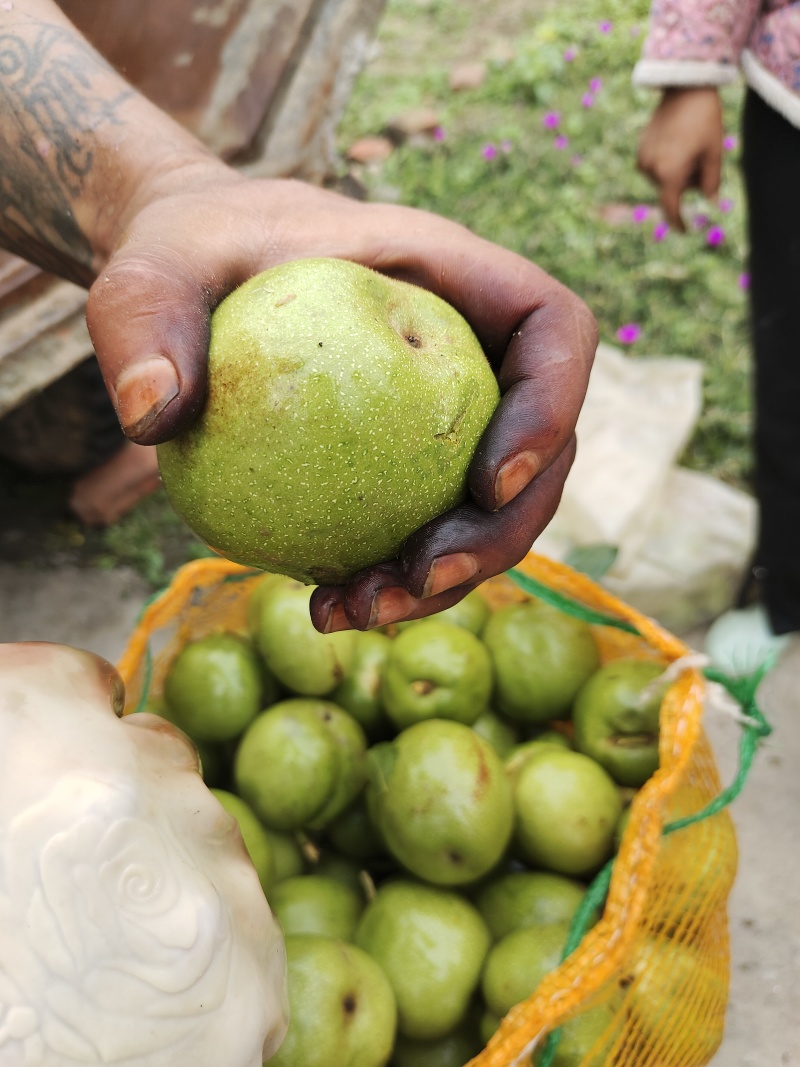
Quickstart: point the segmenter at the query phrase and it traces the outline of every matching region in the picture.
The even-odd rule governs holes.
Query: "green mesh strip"
[[[640,632],[630,623],[625,620],[596,611],[554,590],[516,569],[512,569],[506,572],[507,576],[524,591],[532,595],[565,613],[588,623],[613,627],[638,636]]]
[[[732,783],[699,812],[664,825],[662,834],[666,835],[698,822],[720,811],[741,793],[751,768],[752,762],[761,739],[769,735],[772,729],[756,702],[756,692],[765,675],[774,665],[777,654],[773,654],[751,675],[732,678],[712,666],[704,670],[705,677],[722,685],[741,706],[743,731],[739,748],[738,770]],[[572,921],[561,959],[566,959],[578,946],[591,924],[593,912],[603,907],[607,896],[615,862],[612,858],[601,870],[590,885]],[[560,1039],[560,1028],[548,1034],[537,1067],[552,1067]],[[573,607],[580,608],[579,604],[573,602]]]

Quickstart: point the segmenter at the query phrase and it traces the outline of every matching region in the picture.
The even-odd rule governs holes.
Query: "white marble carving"
[[[0,645],[0,1067],[259,1067],[284,1038],[288,1018],[284,944],[236,826],[201,782],[195,749],[179,731],[155,715],[120,717],[122,685],[114,668],[96,656],[62,646],[28,643]]]

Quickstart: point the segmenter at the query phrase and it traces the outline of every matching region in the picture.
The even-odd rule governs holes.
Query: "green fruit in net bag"
[[[290,1023],[286,1038],[275,1055],[269,1060],[270,1067],[375,1067],[383,1067],[388,1062],[395,1036],[397,1012],[391,987],[380,967],[368,954],[355,946],[339,940],[308,935],[299,935],[286,938]]]
[[[407,880],[396,880],[383,884],[364,912],[356,934],[356,943],[377,960],[389,978],[397,1000],[399,1033],[413,1040],[424,1041],[438,1040],[454,1030],[464,1017],[471,997],[477,987],[490,941],[489,931],[476,909],[459,894]]]
[[[342,583],[363,567],[394,558],[408,536],[431,519],[457,505],[466,495],[466,474],[476,446],[500,400],[495,377],[469,325],[454,308],[430,292],[344,260],[316,258],[284,263],[252,278],[228,296],[212,314],[207,399],[200,416],[190,428],[158,447],[161,476],[174,508],[206,543],[228,558],[315,584]]]
[[[498,710],[512,720],[524,723],[541,724],[568,717],[572,703],[581,686],[599,665],[599,657],[589,625],[542,602],[533,600],[522,603],[509,605],[492,613],[481,635],[492,656],[495,674],[494,703]]]
[[[164,691],[171,718],[194,740],[211,742],[232,739],[240,735],[262,707],[263,679],[262,668],[254,649],[243,637],[229,633],[219,633],[190,643],[181,650],[173,661],[165,678]]]

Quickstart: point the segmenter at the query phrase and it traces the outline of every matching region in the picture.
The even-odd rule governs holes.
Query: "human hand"
[[[680,208],[681,197],[686,190],[697,187],[709,200],[717,196],[720,182],[723,132],[722,112],[718,91],[711,86],[667,89],[640,139],[637,161],[638,169],[659,188],[661,204],[668,222],[681,232],[686,231]]]
[[[369,627],[432,614],[458,601],[480,582],[517,564],[552,517],[575,452],[574,430],[597,342],[595,322],[584,304],[554,279],[523,258],[479,238],[441,217],[397,206],[359,203],[297,182],[248,179],[208,156],[153,178],[128,201],[119,217],[113,249],[90,291],[87,316],[95,350],[124,429],[140,445],[165,441],[193,421],[203,404],[210,312],[225,295],[252,275],[283,261],[310,256],[340,256],[430,289],[456,307],[471,324],[498,376],[502,400],[480,443],[469,472],[470,499],[411,535],[397,560],[364,570],[343,587],[319,587],[310,605],[315,626],[322,631]]]

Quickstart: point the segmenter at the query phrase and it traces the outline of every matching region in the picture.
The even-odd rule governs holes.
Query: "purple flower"
[[[599,23],[598,28],[600,32],[606,34],[611,32],[613,28],[613,23],[608,20],[604,20]]]
[[[708,244],[713,247],[721,245],[725,240],[725,232],[723,228],[719,226],[711,226],[706,234],[706,240]]]
[[[738,145],[738,138],[733,135],[727,135],[723,140],[723,148],[728,151],[734,150]]]
[[[496,158],[497,154],[497,147],[493,144],[485,144],[481,150],[481,154],[484,160],[490,161]]]
[[[710,220],[706,214],[698,213],[693,216],[692,221],[692,226],[694,229],[701,230],[708,226]]]
[[[733,209],[734,205],[734,201],[731,199],[723,199],[719,201],[719,210],[724,213],[728,213]]]
[[[557,129],[560,123],[560,114],[557,112],[547,112],[544,116],[542,121],[545,129]]]
[[[554,139],[554,147],[559,150],[562,150],[567,148],[569,144],[569,140],[567,136],[563,135],[557,135]]]
[[[662,222],[656,225],[653,230],[653,240],[660,243],[665,238],[669,231],[669,227],[666,223]]]
[[[593,77],[589,83],[589,90],[593,93],[599,92],[602,88],[602,79],[599,77]]]
[[[749,289],[750,285],[750,275],[748,272],[744,272],[739,275],[738,282],[738,286],[740,290],[745,290]]]
[[[504,154],[508,154],[512,151],[513,147],[513,141],[506,139],[501,141],[500,148]]]
[[[587,109],[592,107],[594,103],[594,96],[591,92],[587,92],[582,96],[581,101],[582,106]]]
[[[639,223],[646,221],[649,217],[650,211],[649,207],[645,205],[638,205],[632,209],[632,218],[634,222]]]
[[[433,131],[432,137],[435,141],[440,142],[444,141],[446,138],[445,130],[440,126],[436,126]]]
[[[573,47],[570,47],[565,50],[563,54],[563,58],[565,62],[572,62],[576,58],[577,54],[577,49]]]
[[[631,344],[637,341],[641,336],[642,330],[638,323],[629,323],[622,326],[617,330],[616,335],[617,339],[622,343],[627,344]]]

